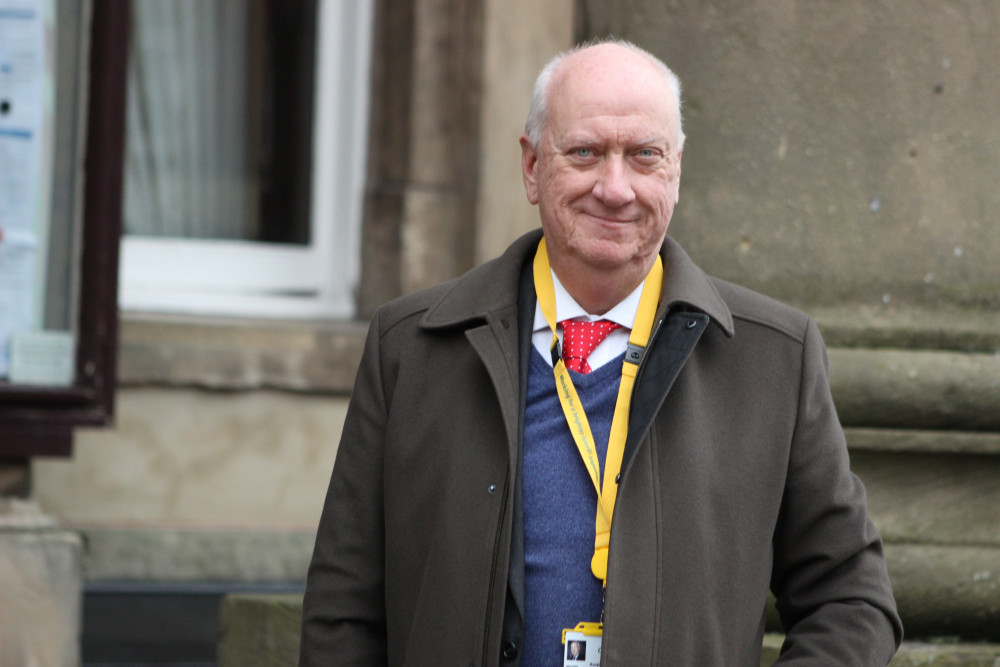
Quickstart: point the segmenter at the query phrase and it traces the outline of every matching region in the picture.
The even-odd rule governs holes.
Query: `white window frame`
[[[300,318],[351,318],[356,310],[355,293],[360,271],[360,231],[363,205],[373,7],[373,0],[318,0],[316,90],[314,106],[311,205],[310,210],[311,244],[300,246],[243,241],[156,238],[124,235],[121,244],[119,303],[122,310],[248,317]]]

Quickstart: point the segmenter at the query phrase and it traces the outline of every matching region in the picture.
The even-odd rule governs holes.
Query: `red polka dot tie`
[[[564,363],[568,369],[581,373],[589,373],[591,369],[586,359],[593,351],[613,330],[621,328],[620,324],[608,320],[586,321],[565,320],[559,323],[563,329],[563,341],[562,346]]]

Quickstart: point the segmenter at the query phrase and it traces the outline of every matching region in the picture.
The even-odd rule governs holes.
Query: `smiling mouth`
[[[633,223],[636,220],[632,218],[620,219],[622,218],[608,217],[593,213],[587,213],[588,217],[589,217],[602,223],[617,225],[624,225]]]

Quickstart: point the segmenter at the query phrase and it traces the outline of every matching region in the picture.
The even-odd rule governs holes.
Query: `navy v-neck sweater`
[[[532,350],[528,378],[523,455],[523,485],[525,556],[525,630],[522,665],[562,665],[561,631],[583,621],[596,622],[601,618],[602,584],[591,572],[595,533],[596,492],[565,419],[557,393],[552,369],[536,350]],[[603,472],[614,409],[621,378],[623,354],[588,374],[570,373],[591,428]]]

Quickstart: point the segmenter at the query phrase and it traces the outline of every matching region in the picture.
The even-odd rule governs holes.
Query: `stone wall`
[[[1000,84],[1000,6],[982,2],[827,0],[810,1],[662,0],[580,1],[581,24],[586,37],[613,34],[631,39],[655,52],[676,70],[684,83],[686,139],[680,202],[671,230],[700,263],[716,274],[802,306],[873,309],[905,317],[910,309],[1000,311],[1000,225],[996,224],[1000,198],[995,175],[1000,165],[1000,114],[996,113]]]
[[[1000,190],[995,183],[1000,167],[1000,5],[982,2],[804,1],[578,0],[579,37],[613,35],[631,39],[662,57],[683,79],[686,139],[680,202],[669,231],[707,271],[794,304],[816,317],[830,347],[831,385],[846,430],[854,468],[868,488],[870,513],[886,541],[891,574],[908,634],[1000,639],[1000,410]]]

